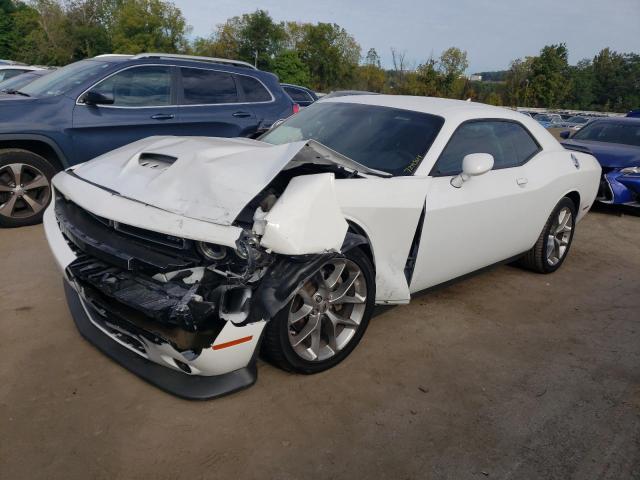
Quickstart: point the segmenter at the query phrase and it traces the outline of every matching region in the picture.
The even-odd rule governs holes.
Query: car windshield
[[[66,66],[57,70],[52,73],[38,79],[23,87],[21,91],[31,96],[38,97],[54,96],[62,94],[81,84],[87,80],[98,75],[101,72],[110,67],[110,63],[91,60],[83,60]]]
[[[640,146],[640,123],[595,122],[586,126],[577,132],[572,138],[578,140],[596,141],[600,142],[621,144],[635,146]]]
[[[34,80],[34,79],[38,78],[38,74],[30,72],[27,72],[11,78],[7,80],[0,82],[0,92],[5,92],[9,90],[17,90],[23,87]]]
[[[438,133],[444,121],[441,117],[424,113],[378,106],[349,103],[328,102],[315,104],[306,108],[263,136],[260,140],[276,145],[312,139],[367,167],[399,176],[413,174]]]
[[[568,119],[568,122],[573,123],[581,124],[589,122],[588,121],[588,119],[584,117],[576,116],[575,116]]]

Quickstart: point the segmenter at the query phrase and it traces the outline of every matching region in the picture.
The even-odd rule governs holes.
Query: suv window
[[[439,176],[457,175],[461,172],[463,158],[467,155],[473,153],[490,153],[494,158],[494,169],[508,168],[518,166],[525,163],[541,149],[525,128],[517,122],[494,120],[464,122],[454,133],[435,165],[431,174]]]
[[[309,94],[303,90],[295,88],[289,87],[282,87],[285,91],[291,98],[295,102],[313,102],[313,98]]]
[[[246,102],[267,102],[272,100],[272,97],[269,91],[265,88],[261,82],[254,78],[244,75],[239,75],[235,77],[242,87],[244,94],[244,98]]]
[[[182,103],[188,105],[213,104],[234,103],[238,102],[238,94],[233,75],[227,73],[202,69],[188,68],[181,68],[183,91],[183,99]]]
[[[164,66],[142,66],[127,69],[117,73],[98,84],[91,90],[104,94],[112,94],[114,98],[113,106],[139,107],[171,105],[171,80],[170,67]]]

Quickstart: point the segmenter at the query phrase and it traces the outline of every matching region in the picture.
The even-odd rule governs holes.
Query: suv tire
[[[43,214],[51,199],[51,179],[56,172],[55,168],[44,158],[27,150],[10,148],[12,149],[0,149],[0,227],[19,227],[41,223]]]

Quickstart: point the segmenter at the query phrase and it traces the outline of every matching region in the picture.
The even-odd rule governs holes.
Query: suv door
[[[256,132],[258,125],[254,112],[244,100],[242,90],[238,84],[237,75],[227,72],[200,68],[180,67],[179,90],[178,102],[179,106],[178,115],[180,134],[184,135],[203,136],[230,137],[250,136]]]
[[[105,78],[90,89],[99,93],[112,95],[114,100],[113,105],[89,105],[82,103],[81,96],[74,106],[72,136],[75,155],[74,164],[96,157],[101,154],[145,137],[157,135],[170,135],[175,133],[177,111],[175,97],[174,76],[172,67],[163,65],[141,65],[127,68]]]
[[[539,234],[539,225],[529,219],[528,212],[534,211],[535,195],[528,189],[525,164],[540,151],[540,147],[528,131],[519,122],[487,119],[469,121],[462,124],[456,130],[431,171],[431,186],[426,198],[424,223],[410,289],[414,292],[430,287],[523,253],[531,247]],[[471,178],[458,189],[451,185],[452,178],[460,173],[463,157],[471,153],[490,153],[494,158],[494,168],[487,173]]]

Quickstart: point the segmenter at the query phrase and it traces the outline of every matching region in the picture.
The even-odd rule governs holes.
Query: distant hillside
[[[482,81],[505,81],[506,75],[508,71],[504,70],[502,71],[494,71],[482,72],[474,73],[474,75],[482,75]]]

